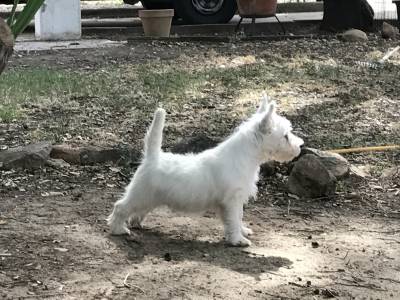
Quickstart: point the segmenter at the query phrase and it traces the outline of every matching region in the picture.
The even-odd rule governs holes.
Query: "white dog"
[[[242,224],[243,206],[248,200],[250,196],[256,196],[259,167],[264,162],[273,160],[281,162],[289,161],[298,156],[303,140],[292,133],[291,122],[275,113],[275,102],[270,103],[267,97],[263,96],[259,109],[249,120],[244,123],[226,140],[214,148],[197,154],[190,154],[182,155],[166,153],[161,150],[162,134],[165,118],[165,111],[159,107],[155,113],[154,118],[145,138],[144,159],[127,188],[123,198],[115,203],[113,213],[107,218],[112,234],[131,234],[127,226],[127,221],[139,227],[145,216],[155,208],[164,205],[174,210],[189,212],[203,212],[210,209],[219,212],[224,225],[226,241],[231,245],[240,246],[247,246],[251,244],[247,238],[253,231]]]

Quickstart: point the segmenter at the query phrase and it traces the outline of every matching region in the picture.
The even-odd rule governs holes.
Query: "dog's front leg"
[[[221,210],[221,216],[224,224],[225,236],[226,241],[230,244],[234,246],[250,246],[251,242],[243,235],[245,227],[244,228],[242,223],[243,209],[243,203],[239,201],[233,202],[230,201],[224,205]]]

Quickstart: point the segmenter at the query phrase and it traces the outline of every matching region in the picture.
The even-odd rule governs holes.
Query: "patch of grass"
[[[17,118],[20,114],[18,108],[14,105],[4,105],[0,104],[0,122],[5,122],[7,123]]]
[[[28,70],[22,69],[11,70],[2,76],[0,83],[0,98],[1,120],[6,122],[15,117],[21,116],[20,107],[24,105],[29,105],[34,104],[47,106],[56,105],[61,105],[65,107],[70,107],[66,104],[77,105],[76,99],[80,99],[79,105],[87,105],[86,99],[95,100],[101,103],[98,105],[119,105],[119,100],[124,104],[129,102],[126,95],[134,95],[137,88],[133,88],[135,83],[131,78],[123,78],[124,73],[114,69],[106,70],[100,70],[90,73],[75,72],[66,70],[49,69],[41,68],[33,68]]]
[[[266,86],[282,80],[271,71],[271,67],[265,64],[252,64],[233,68],[208,68],[195,70],[181,69],[174,66],[147,65],[139,68],[138,72],[139,78],[146,92],[154,96],[159,96],[166,100],[173,100],[180,101],[189,94],[200,96],[200,93],[218,90],[222,90],[229,94],[237,92],[238,89],[250,89],[248,88],[260,89],[260,85]]]
[[[145,91],[154,96],[160,96],[164,99],[180,99],[188,92],[195,92],[199,90],[199,88],[205,84],[207,79],[202,73],[196,72],[191,72],[188,70],[171,67],[166,68],[159,65],[141,65],[138,70],[138,79],[142,84]]]
[[[52,100],[61,95],[68,95],[83,89],[86,85],[86,81],[82,75],[75,73],[64,71],[42,69],[20,70],[7,71],[0,82],[0,98],[1,103],[7,102],[12,103],[17,103],[21,104],[26,103],[35,103],[41,98],[46,98]]]

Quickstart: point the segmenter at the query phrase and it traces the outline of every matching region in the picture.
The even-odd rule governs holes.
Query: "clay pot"
[[[271,16],[275,15],[277,7],[277,0],[236,0],[237,2],[239,15],[242,16]]]
[[[141,19],[144,31],[145,36],[158,37],[169,37],[170,33],[172,19],[174,15],[174,9],[160,9],[158,10],[139,10],[139,16]]]

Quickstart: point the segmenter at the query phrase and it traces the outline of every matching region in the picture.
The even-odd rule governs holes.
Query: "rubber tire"
[[[237,7],[236,0],[225,0],[220,10],[214,14],[210,15],[205,15],[198,12],[193,6],[191,0],[174,0],[174,4],[175,10],[180,17],[186,22],[192,24],[211,24],[226,23],[230,21],[237,11]]]
[[[172,0],[168,2],[164,3],[158,3],[151,0],[141,0],[142,6],[146,9],[173,9],[174,7],[173,1]]]

